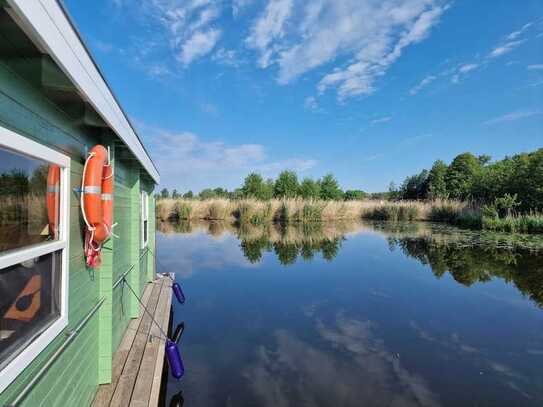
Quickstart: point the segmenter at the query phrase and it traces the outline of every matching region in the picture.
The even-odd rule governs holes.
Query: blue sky
[[[162,185],[182,191],[221,186],[231,189],[240,185],[244,176],[253,170],[272,178],[283,169],[293,169],[302,177],[334,173],[344,188],[360,188],[371,192],[386,190],[390,181],[400,183],[404,177],[429,167],[435,159],[450,160],[463,151],[491,155],[494,159],[543,147],[543,3],[539,0],[452,1],[428,0],[98,0],[92,1],[64,0],[68,8],[103,72],[145,141],[162,176]]]

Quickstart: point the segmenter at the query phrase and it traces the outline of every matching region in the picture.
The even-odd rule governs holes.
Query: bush
[[[492,217],[483,217],[482,224],[483,229],[499,232],[514,233],[543,233],[543,214],[535,213],[532,213],[525,215],[507,216],[503,218]]]
[[[214,201],[210,203],[208,208],[207,213],[205,217],[206,220],[223,220],[227,219],[229,215],[227,205],[225,205],[220,201]]]
[[[483,225],[483,217],[479,211],[471,210],[466,210],[459,213],[456,217],[451,223],[463,228],[476,229],[482,229]]]
[[[310,202],[303,205],[301,215],[298,220],[302,222],[313,222],[322,220],[322,213],[323,209],[320,205]]]
[[[445,222],[454,223],[459,215],[460,211],[458,205],[450,202],[445,201],[443,202],[436,202],[431,208],[429,214],[429,220],[435,222]]]
[[[174,205],[171,216],[179,220],[190,220],[191,218],[192,208],[188,203],[180,201],[176,201]]]

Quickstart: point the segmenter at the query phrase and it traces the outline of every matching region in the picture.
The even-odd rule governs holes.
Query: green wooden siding
[[[130,186],[132,179],[129,163],[121,162],[115,162],[114,219],[117,224],[114,228],[114,233],[120,238],[115,240],[115,255],[113,261],[113,282],[115,282],[131,267],[130,248],[132,241],[130,233],[131,227],[131,205],[133,204],[130,194]],[[119,284],[114,290],[112,314],[113,328],[112,336],[113,350],[117,349],[130,319],[130,315],[128,311],[131,294],[123,284]]]
[[[140,274],[139,256],[141,247],[140,240],[140,167],[135,160],[115,159],[114,221],[118,223],[114,230],[119,239],[113,239],[104,245],[102,268],[95,271],[86,268],[83,253],[83,222],[80,209],[79,194],[72,189],[81,186],[82,170],[86,152],[97,143],[110,144],[113,148],[119,140],[105,129],[78,126],[70,116],[51,102],[40,88],[24,80],[6,63],[0,61],[0,125],[66,154],[71,158],[70,188],[69,293],[69,330],[78,324],[103,296],[106,300],[100,310],[89,322],[24,401],[23,406],[83,406],[91,404],[98,383],[108,382],[111,374],[111,354],[117,349],[130,318],[138,315],[138,308],[129,290],[120,285],[112,291],[112,285],[132,264],[137,263],[128,279],[141,293],[145,281],[152,279],[155,270],[146,257],[143,278]],[[21,390],[65,339],[65,334],[61,333],[18,377],[0,396],[0,405],[8,404]],[[149,216],[153,223],[149,230],[154,244],[154,216]],[[151,191],[150,198],[152,203],[152,184],[146,184],[146,188]]]

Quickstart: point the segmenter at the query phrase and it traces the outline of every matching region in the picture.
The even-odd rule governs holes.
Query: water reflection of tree
[[[291,225],[271,224],[248,228],[240,227],[238,235],[241,241],[241,248],[246,258],[253,263],[259,262],[262,258],[264,252],[274,252],[282,265],[292,264],[300,257],[308,261],[314,258],[315,254],[320,252],[325,260],[331,261],[337,256],[344,238],[344,233],[342,229],[331,228],[330,225],[324,225],[320,223],[312,224],[297,224]]]
[[[486,246],[477,246],[461,239],[445,238],[439,235],[433,235],[417,237],[388,237],[389,243],[392,247],[399,247],[408,256],[416,259],[423,264],[430,266],[435,276],[439,278],[448,272],[459,283],[466,286],[479,282],[487,282],[496,277],[512,283],[524,294],[543,307],[543,257],[527,250]]]
[[[240,241],[240,246],[245,257],[251,263],[261,262],[264,252],[274,253],[282,264],[287,265],[292,264],[300,257],[307,261],[312,260],[317,253],[321,253],[323,258],[328,261],[332,261],[338,254],[346,234],[360,227],[357,222],[309,223],[282,224],[278,223],[267,223],[256,225],[248,223],[240,224],[224,222],[200,222],[181,221],[177,222],[158,222],[157,227],[160,232],[165,234],[203,232],[215,237],[228,233],[236,235]]]

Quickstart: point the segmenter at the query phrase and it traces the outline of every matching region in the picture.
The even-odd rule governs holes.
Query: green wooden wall
[[[95,271],[86,269],[83,254],[83,223],[80,212],[79,195],[71,190],[70,209],[69,276],[69,324],[67,331],[77,325],[102,298],[107,298],[100,309],[25,400],[22,406],[85,406],[90,404],[99,383],[107,383],[111,376],[111,355],[118,347],[130,318],[137,316],[138,308],[131,293],[121,285],[112,290],[113,283],[133,264],[137,263],[127,279],[141,294],[145,283],[153,278],[154,262],[145,255],[142,259],[144,266],[140,267],[141,246],[140,241],[140,201],[139,197],[141,169],[137,161],[117,158],[118,140],[104,129],[77,126],[66,112],[61,110],[46,97],[42,89],[25,81],[7,64],[0,61],[0,125],[64,153],[71,158],[71,189],[81,185],[82,170],[86,151],[99,142],[111,146],[114,152],[115,184],[114,221],[118,223],[113,232],[120,237],[112,239],[104,246],[102,267]],[[0,405],[8,404],[66,338],[62,332],[0,396]],[[154,248],[154,203],[151,199],[153,211],[149,218],[153,223],[149,230]],[[152,200],[153,183],[142,181]]]

